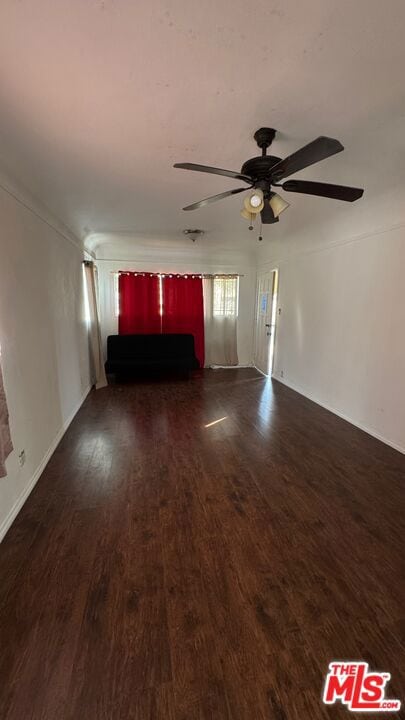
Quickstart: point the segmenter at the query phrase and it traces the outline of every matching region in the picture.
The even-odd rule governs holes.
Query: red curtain
[[[163,304],[162,333],[189,333],[194,335],[195,351],[200,367],[204,367],[204,324],[202,279],[198,277],[182,276],[164,276],[162,281],[163,289]]]
[[[158,334],[162,332],[159,298],[159,279],[157,275],[129,273],[120,273],[119,278],[119,334]]]

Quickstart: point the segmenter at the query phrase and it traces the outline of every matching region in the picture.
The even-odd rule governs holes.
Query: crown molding
[[[0,169],[0,188],[23,207],[56,232],[58,235],[71,244],[82,253],[84,250],[84,243],[75,234],[75,233],[54,215],[46,206],[33,196],[31,192],[28,190],[19,182],[9,174],[4,171],[4,169]]]
[[[372,230],[368,231],[339,240],[326,243],[320,246],[306,248],[291,253],[284,256],[275,254],[273,258],[266,260],[259,259],[259,265],[266,267],[270,265],[276,267],[280,265],[286,264],[298,258],[303,256],[325,252],[331,250],[368,239],[379,235],[396,231],[405,228],[405,222],[401,222]]]
[[[256,263],[255,255],[251,251],[238,248],[223,247],[212,240],[208,245],[202,240],[194,243],[182,237],[175,236],[169,236],[163,240],[162,236],[152,235],[148,236],[134,233],[92,233],[85,238],[85,248],[94,254],[95,258],[98,262],[118,262],[134,263],[161,262],[165,264],[175,262],[176,267],[181,264],[200,263],[208,264],[215,266],[219,264],[236,267],[241,265],[255,267]]]

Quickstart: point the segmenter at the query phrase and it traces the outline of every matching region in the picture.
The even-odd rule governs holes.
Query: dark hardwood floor
[[[405,700],[404,598],[405,457],[280,384],[266,380],[252,369],[208,371],[190,380],[117,385],[90,394],[0,548],[0,720],[308,720],[347,718],[352,715],[341,705],[324,707],[320,697],[328,664],[332,659],[367,660],[372,668],[392,673],[386,696]]]

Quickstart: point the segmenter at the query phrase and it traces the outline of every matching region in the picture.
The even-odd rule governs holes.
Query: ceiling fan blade
[[[295,180],[290,180],[282,184],[283,190],[288,191],[307,194],[324,197],[350,202],[352,202],[362,197],[364,191],[363,189],[344,186],[325,183]]]
[[[263,224],[271,224],[279,221],[279,218],[274,216],[274,214],[267,198],[264,203],[264,207],[261,211],[261,219]]]
[[[344,150],[343,146],[337,139],[321,136],[281,161],[271,168],[271,174],[274,179],[279,180],[322,160]]]
[[[249,176],[236,172],[213,167],[191,163],[177,163],[172,167],[202,172],[224,176],[240,180],[252,184],[252,180]]]
[[[234,189],[223,192],[209,197],[185,207],[182,209],[187,211],[196,209],[217,201],[227,197],[248,190],[244,187],[242,188]]]

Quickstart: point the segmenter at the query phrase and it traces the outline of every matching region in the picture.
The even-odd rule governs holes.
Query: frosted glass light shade
[[[247,212],[254,213],[259,213],[263,209],[264,203],[263,197],[263,193],[261,189],[254,189],[244,200],[244,206]]]
[[[249,211],[244,208],[243,208],[240,213],[243,218],[249,221],[252,223],[254,222],[256,215],[256,213],[249,212]]]
[[[283,211],[289,207],[289,203],[284,200],[281,196],[276,193],[273,193],[269,201],[269,203],[275,217],[277,218]]]

